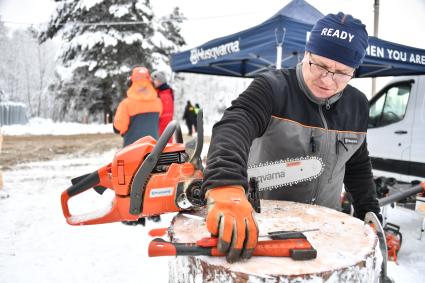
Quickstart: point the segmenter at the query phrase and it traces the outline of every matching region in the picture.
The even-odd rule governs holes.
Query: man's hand
[[[206,195],[207,201],[208,213],[206,221],[208,231],[214,236],[218,236],[218,251],[225,254],[228,262],[234,262],[242,258],[250,258],[257,244],[258,236],[258,229],[253,214],[253,208],[246,198],[244,190],[241,186],[231,186],[227,187],[220,187],[209,190]]]

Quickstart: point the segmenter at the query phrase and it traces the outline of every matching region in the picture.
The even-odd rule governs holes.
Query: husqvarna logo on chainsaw
[[[300,182],[310,181],[321,175],[324,169],[324,165],[320,157],[312,156],[305,156],[307,157],[296,158],[256,164],[248,166],[248,179],[253,177],[257,179],[259,190],[270,190],[287,186],[291,186]]]
[[[167,196],[171,196],[173,193],[173,188],[171,187],[167,188],[157,188],[151,189],[150,194],[150,198],[161,197]]]
[[[268,181],[276,179],[280,179],[285,177],[285,172],[276,172],[274,173],[262,175],[259,175],[257,178],[260,183],[265,182],[263,181]]]

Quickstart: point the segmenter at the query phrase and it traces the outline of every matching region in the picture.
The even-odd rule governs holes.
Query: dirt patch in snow
[[[79,134],[81,135],[53,136],[55,135],[45,136],[3,136],[3,141],[2,150],[0,154],[0,165],[3,170],[9,170],[13,166],[19,164],[36,161],[45,161],[53,159],[62,155],[77,154],[99,153],[115,149],[121,148],[122,144],[122,139],[119,135],[111,134]]]
[[[65,135],[26,136],[3,136],[3,140],[2,149],[0,155],[0,170],[9,170],[15,165],[29,162],[50,160],[60,156],[73,154],[78,155],[102,153],[111,150],[119,150],[122,146],[122,138],[118,135],[112,134],[93,134]],[[190,137],[183,135],[184,141],[188,141]],[[203,142],[209,142],[211,138],[205,137]]]

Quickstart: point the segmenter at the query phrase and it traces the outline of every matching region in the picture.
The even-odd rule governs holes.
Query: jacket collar
[[[170,88],[170,86],[166,83],[164,83],[157,88],[157,89],[162,91]]]

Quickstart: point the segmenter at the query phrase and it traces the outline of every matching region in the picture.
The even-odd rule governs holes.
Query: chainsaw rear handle
[[[72,197],[94,187],[99,184],[100,180],[98,171],[95,171],[87,175],[81,180],[78,182],[74,184],[65,191],[69,197]]]
[[[105,188],[112,187],[107,176],[108,172],[109,174],[110,164],[103,167],[98,170],[84,176],[76,182],[69,188],[62,192],[61,197],[61,202],[62,210],[68,224],[73,225],[78,225],[95,224],[113,222],[111,215],[117,215],[116,206],[112,206],[109,211],[105,211],[101,213],[98,211],[82,215],[72,215],[69,210],[68,202],[71,198],[76,196],[88,190],[97,186],[101,186]]]

